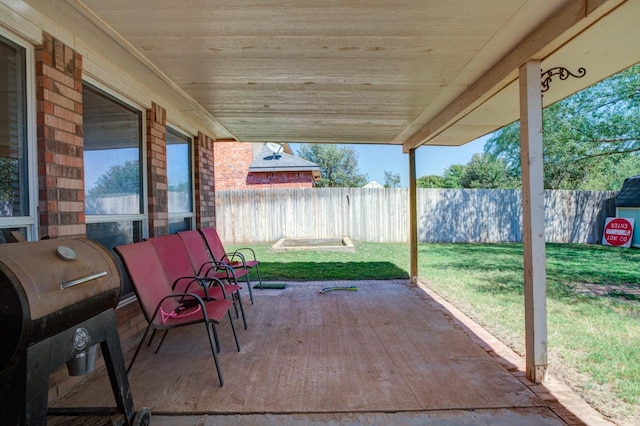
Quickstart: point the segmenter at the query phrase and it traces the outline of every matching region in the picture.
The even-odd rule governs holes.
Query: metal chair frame
[[[148,325],[127,368],[127,372],[130,371],[150,330],[165,330],[200,323],[205,325],[220,385],[223,386],[224,382],[217,354],[221,350],[216,326],[226,311],[229,319],[237,350],[241,351],[230,309],[234,302],[227,299],[211,300],[205,301],[199,295],[192,293],[174,293],[171,288],[171,284],[162,266],[161,261],[150,242],[144,241],[115,247],[115,251],[121,258],[132,283]],[[195,300],[201,311],[191,316],[178,318],[171,318],[164,322],[158,318],[164,307],[170,310],[176,308],[186,300]],[[165,339],[166,332],[156,350],[156,354]]]

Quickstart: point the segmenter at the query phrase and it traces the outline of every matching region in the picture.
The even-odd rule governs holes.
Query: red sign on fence
[[[630,247],[633,234],[634,219],[630,218],[614,218],[610,217],[606,218],[602,242],[603,245],[608,245],[622,247]]]

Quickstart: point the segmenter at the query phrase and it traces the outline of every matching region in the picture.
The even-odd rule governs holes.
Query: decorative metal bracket
[[[581,78],[586,75],[586,69],[582,67],[579,68],[577,74],[573,74],[567,69],[563,67],[555,67],[541,73],[541,77],[542,79],[541,84],[543,93],[549,90],[549,85],[551,82],[553,76],[558,75],[560,80],[565,80],[570,77]]]

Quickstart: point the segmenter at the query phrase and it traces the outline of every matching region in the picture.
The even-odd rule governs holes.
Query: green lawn
[[[547,244],[547,297],[549,358],[551,374],[564,380],[600,411],[618,421],[640,418],[640,298],[637,291],[640,287],[640,250],[585,245]],[[520,354],[524,354],[524,324],[522,244],[420,244],[419,249],[419,275],[429,286],[485,327]],[[357,243],[355,253],[317,252],[271,252],[268,245],[254,245],[261,263],[261,271],[265,280],[318,280],[385,279],[408,277],[409,261],[409,246],[405,244]]]
[[[592,404],[604,413],[619,421],[625,418],[640,418],[640,303],[634,293],[621,290],[630,287],[637,291],[640,287],[640,250],[629,250],[600,246],[547,244],[547,290],[548,336],[550,372],[570,384]],[[419,246],[419,273],[435,291],[446,298],[518,352],[524,355],[524,325],[522,244],[436,244]]]
[[[271,252],[271,245],[251,245],[261,263],[260,268],[262,276],[271,281],[278,280],[306,281],[317,280],[343,280],[408,278],[409,260],[408,254],[409,246],[405,244],[354,243],[357,250],[353,253],[345,252],[323,251],[293,251]],[[227,251],[237,248],[246,246],[239,245],[225,247]]]

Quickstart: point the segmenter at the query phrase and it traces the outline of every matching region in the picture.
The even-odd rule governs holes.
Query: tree
[[[13,158],[0,157],[0,202],[6,202],[14,199],[16,183],[18,176],[18,160]]]
[[[13,158],[0,157],[0,217],[8,217],[13,215],[14,199],[18,185],[17,183],[19,172],[18,160]]]
[[[469,162],[466,166],[460,180],[460,185],[464,188],[510,189],[517,188],[520,183],[519,178],[511,174],[507,168],[504,160],[492,156],[488,154],[474,154]]]
[[[616,158],[620,156],[611,156],[602,158],[597,164],[595,172],[588,175],[582,186],[594,190],[619,190],[624,180],[628,177],[640,174],[640,155],[632,155],[630,156],[623,156],[623,158]]]
[[[453,164],[444,170],[443,176],[432,175],[428,175],[417,178],[416,183],[416,187],[421,188],[462,188],[461,179],[467,166],[459,164]]]
[[[442,176],[432,175],[426,175],[416,179],[416,188],[444,188],[445,182],[444,178]]]
[[[443,181],[444,185],[443,188],[462,188],[461,180],[465,170],[466,166],[461,164],[453,164],[444,170],[443,177]]]
[[[115,165],[111,167],[103,174],[99,177],[95,185],[89,191],[89,196],[95,198],[113,195],[136,194],[140,193],[139,180],[139,162],[136,160],[130,160],[121,165]]]
[[[400,185],[401,181],[400,174],[385,170],[385,180],[384,187],[387,188],[398,188]]]
[[[620,165],[631,174],[637,174],[640,149],[640,63],[567,98],[545,108],[543,114],[544,187],[554,189],[619,189],[625,176],[619,176]],[[519,122],[515,122],[494,134],[485,146],[485,152],[503,160],[511,173],[520,176]]]
[[[360,174],[358,169],[357,154],[353,148],[344,145],[326,144],[302,144],[299,149],[297,155],[302,158],[317,164],[321,170],[322,178],[316,184],[317,187],[360,187],[367,183],[368,178],[366,174]]]

